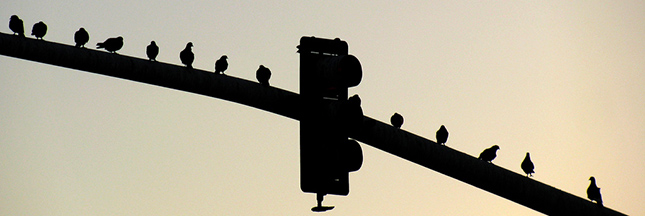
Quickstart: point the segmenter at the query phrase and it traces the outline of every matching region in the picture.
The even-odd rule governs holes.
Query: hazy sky
[[[28,34],[33,24],[41,20],[49,26],[45,40],[73,45],[73,33],[83,26],[90,34],[88,49],[110,37],[123,36],[125,43],[119,54],[145,58],[145,47],[154,39],[160,47],[159,61],[180,64],[179,53],[188,41],[194,43],[195,67],[213,71],[216,58],[225,53],[229,58],[228,75],[255,81],[255,71],[261,63],[273,71],[271,85],[298,93],[298,58],[296,51],[300,36],[337,37],[349,42],[350,52],[361,61],[364,75],[360,85],[350,90],[350,94],[360,94],[365,115],[387,122],[395,111],[405,116],[403,129],[434,140],[434,133],[443,123],[451,133],[447,146],[474,156],[494,144],[501,146],[495,164],[519,173],[524,154],[529,151],[536,166],[534,179],[584,198],[589,176],[595,176],[606,206],[630,215],[645,215],[645,167],[645,1],[410,1],[403,3],[384,1],[56,1],[9,0],[1,4],[0,15],[6,21],[0,32],[9,33],[9,17],[14,14],[23,19]],[[299,191],[299,126],[297,121],[231,102],[125,80],[0,56],[0,215],[310,215],[316,196]],[[360,171],[350,174],[350,196],[327,196],[323,204],[337,207],[324,215],[542,215],[535,211],[363,144],[364,164]]]

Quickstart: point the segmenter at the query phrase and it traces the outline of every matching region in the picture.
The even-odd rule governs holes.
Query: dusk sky
[[[28,38],[33,24],[41,20],[49,26],[43,40],[72,45],[74,32],[82,26],[90,33],[89,50],[110,37],[122,36],[125,44],[118,54],[146,59],[145,48],[153,39],[161,49],[157,61],[180,65],[179,53],[189,41],[194,44],[195,68],[213,71],[215,60],[224,54],[229,57],[227,75],[255,81],[255,71],[261,63],[272,70],[271,86],[299,93],[299,56],[296,48],[302,36],[342,39],[349,44],[349,52],[361,60],[363,81],[349,92],[361,96],[364,115],[386,122],[395,111],[405,118],[402,129],[435,141],[435,131],[444,124],[451,133],[446,146],[476,157],[484,149],[496,144],[501,146],[494,164],[521,174],[520,163],[528,151],[536,165],[534,179],[585,199],[590,176],[594,176],[601,190],[605,206],[629,215],[645,215],[645,74],[645,1],[420,1],[254,1],[52,1],[12,0],[2,3],[0,17],[6,21],[0,32],[10,33],[9,18],[15,14],[22,18]],[[323,204],[337,206],[331,212],[314,213],[309,209],[316,205],[316,196],[299,190],[299,121],[228,101],[140,83],[8,57],[0,55],[0,215],[84,215],[400,215],[543,215],[536,211],[361,143],[365,162],[360,170],[350,174],[349,196],[326,196]]]

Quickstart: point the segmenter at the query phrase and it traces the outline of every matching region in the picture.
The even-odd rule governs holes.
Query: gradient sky
[[[145,59],[145,47],[154,39],[161,49],[157,60],[180,65],[179,54],[187,42],[194,42],[195,68],[213,70],[215,61],[221,54],[229,55],[228,75],[255,81],[255,71],[261,63],[273,70],[271,85],[298,93],[298,55],[295,50],[301,36],[338,37],[349,43],[351,53],[361,61],[364,74],[360,85],[350,90],[350,94],[360,94],[365,115],[387,122],[395,111],[405,116],[403,129],[434,140],[434,133],[443,123],[451,133],[447,146],[474,156],[494,144],[501,146],[494,164],[522,174],[520,162],[529,151],[536,166],[534,179],[584,198],[589,176],[595,176],[606,206],[630,215],[645,215],[645,167],[645,1],[409,1],[401,4],[388,1],[53,1],[12,0],[3,2],[0,14],[6,21],[0,32],[9,33],[8,20],[13,13],[23,19],[27,34],[34,23],[43,20],[49,27],[45,40],[73,45],[73,33],[82,26],[90,33],[89,49],[109,37],[124,36],[125,45],[118,53]],[[299,191],[299,122],[232,102],[109,77],[0,56],[0,215],[313,215],[309,209],[316,204],[315,195]],[[337,206],[329,215],[542,215],[535,211],[363,144],[364,166],[350,176],[350,196],[327,196],[323,204]]]

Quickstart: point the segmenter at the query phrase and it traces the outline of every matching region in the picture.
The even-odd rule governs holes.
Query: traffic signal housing
[[[298,47],[300,55],[300,93],[303,102],[300,128],[301,191],[311,193],[316,193],[319,197],[326,194],[349,195],[349,172],[359,170],[362,164],[362,151],[358,142],[348,139],[348,135],[362,123],[363,116],[358,96],[354,96],[348,101],[348,88],[358,85],[362,78],[362,68],[357,58],[348,54],[348,46],[346,42],[339,39],[326,39],[311,37],[302,37]]]

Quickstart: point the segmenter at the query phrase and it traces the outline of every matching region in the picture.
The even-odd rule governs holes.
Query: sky
[[[405,118],[402,129],[432,140],[439,125],[445,125],[450,133],[447,146],[476,157],[484,149],[496,144],[501,146],[494,164],[521,174],[520,163],[528,151],[536,167],[533,179],[586,199],[589,176],[595,176],[606,206],[629,215],[645,215],[645,186],[645,146],[645,1],[409,1],[398,3],[391,1],[62,1],[9,0],[2,4],[0,15],[6,22],[0,32],[9,33],[8,20],[14,13],[24,21],[28,35],[33,24],[41,20],[49,26],[44,40],[73,45],[73,33],[82,26],[90,33],[89,49],[110,37],[123,36],[125,44],[119,54],[145,59],[145,48],[153,39],[161,49],[157,61],[180,65],[179,53],[189,41],[194,44],[195,68],[213,71],[215,60],[225,53],[229,58],[228,75],[255,81],[255,71],[261,63],[272,70],[271,85],[298,93],[299,57],[295,50],[301,36],[343,39],[362,64],[363,80],[350,94],[360,94],[364,115],[386,122],[395,111]],[[530,209],[361,143],[364,157],[362,169],[350,174],[349,196],[326,196],[323,204],[337,207],[323,214],[309,211],[316,204],[315,195],[299,190],[299,124],[295,120],[223,100],[135,82],[7,57],[0,58],[0,215],[438,215],[543,215]]]

